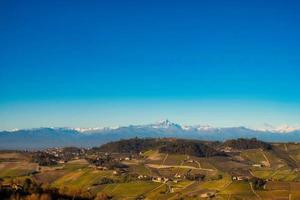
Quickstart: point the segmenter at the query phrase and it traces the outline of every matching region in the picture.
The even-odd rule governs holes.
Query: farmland
[[[227,152],[225,156],[218,155],[205,157],[176,153],[160,152],[158,148],[149,149],[136,153],[103,152],[97,149],[86,150],[82,149],[57,149],[45,150],[43,154],[32,152],[0,152],[0,170],[1,188],[16,185],[21,188],[25,188],[25,182],[32,181],[34,187],[40,187],[40,190],[50,190],[56,191],[66,199],[93,199],[100,196],[107,199],[205,199],[209,198],[214,199],[300,199],[300,173],[298,167],[291,167],[298,164],[297,158],[300,147],[295,144],[278,144],[272,144],[273,149],[250,149],[238,151]],[[44,154],[56,155],[51,162],[42,162],[45,158]],[[284,152],[286,156],[296,158],[292,165],[286,160],[281,157]],[[43,156],[37,159],[36,155]],[[224,147],[220,146],[220,152]]]

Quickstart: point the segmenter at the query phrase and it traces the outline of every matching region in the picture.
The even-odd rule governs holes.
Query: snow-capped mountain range
[[[262,128],[258,130],[264,131],[277,132],[282,133],[286,133],[295,131],[300,130],[300,126],[293,126],[287,125],[283,125],[276,127],[272,125],[268,124],[265,123],[263,128]]]
[[[207,125],[198,125],[192,126],[180,125],[167,120],[163,120],[156,123],[145,125],[135,125],[115,127],[93,128],[40,128],[19,130],[5,131],[0,132],[0,149],[36,149],[52,147],[74,146],[89,147],[98,146],[106,142],[135,137],[173,137],[208,140],[223,140],[239,138],[256,138],[267,141],[300,142],[300,127],[293,127],[285,125],[280,127],[274,127],[266,123],[262,129],[252,129],[243,127],[218,128]]]
[[[203,125],[191,125],[193,126],[187,125],[182,125],[169,121],[171,120],[165,119],[152,124],[144,125],[130,125],[130,127],[143,128],[165,129],[180,129],[188,131],[192,130],[205,131],[210,131],[219,129],[219,128],[208,125],[209,124]],[[283,125],[276,127],[272,125],[265,123],[261,128],[253,129],[254,130],[267,132],[286,133],[295,131],[300,130],[300,126],[295,126]],[[105,127],[85,128],[65,128],[68,129],[75,130],[82,133],[89,133],[105,131],[119,129],[117,128],[121,128],[121,126],[114,126],[112,127]],[[19,129],[14,129],[17,130]]]

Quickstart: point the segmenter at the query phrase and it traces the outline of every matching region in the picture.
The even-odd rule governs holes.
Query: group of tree
[[[188,180],[193,181],[203,181],[205,179],[205,175],[203,174],[193,174],[189,173],[184,177]]]
[[[53,155],[43,151],[39,151],[34,153],[33,153],[32,157],[32,161],[37,163],[41,166],[49,166],[56,165],[60,159],[61,158],[56,157]]]
[[[97,166],[106,167],[108,169],[119,169],[128,168],[128,166],[120,162],[116,159],[112,157],[108,154],[100,156],[99,156],[95,158],[86,158],[86,159],[89,163],[94,165]]]
[[[263,190],[266,183],[266,180],[259,178],[255,177],[250,180],[254,189],[257,190]]]
[[[95,198],[96,197],[87,198],[80,196],[81,195],[76,196],[60,193],[58,189],[54,188],[46,188],[29,178],[26,178],[25,180],[21,182],[13,180],[9,183],[4,184],[2,179],[0,179],[0,199],[3,200],[51,200],[55,199],[64,200],[90,200]]]
[[[162,153],[180,154],[184,154],[201,157],[218,156],[224,156],[225,154],[206,144],[205,142],[197,140],[178,139],[172,138],[164,138],[160,139],[148,138],[144,139],[138,138],[134,138],[132,139],[122,140],[115,142],[111,142],[103,145],[97,149],[98,151],[107,152],[128,153],[137,154],[144,151],[151,150],[155,149]]]
[[[182,154],[200,157],[223,156],[226,156],[226,154],[222,152],[220,152],[213,148],[207,145],[200,141],[194,140],[190,140],[178,139],[171,142],[168,142],[164,145],[159,148],[159,152],[161,153],[178,154]]]
[[[230,147],[234,149],[244,150],[251,149],[258,149],[260,148],[266,150],[270,150],[272,149],[272,145],[268,143],[258,140],[255,138],[250,139],[238,138],[240,139],[228,140],[222,144],[227,147]]]

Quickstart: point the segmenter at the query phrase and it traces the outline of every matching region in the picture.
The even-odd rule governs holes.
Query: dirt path
[[[195,183],[195,181],[192,181],[191,183],[182,188],[182,190],[183,190]]]
[[[296,164],[298,162],[293,156],[288,154],[288,157],[289,156]],[[288,153],[288,149],[287,144],[284,144],[285,150],[287,153]]]
[[[179,191],[182,191],[188,187],[195,183],[195,181],[192,182],[184,187],[180,189],[182,190]],[[171,197],[166,200],[171,200],[178,197],[175,192],[174,196]]]
[[[251,171],[253,170],[249,169],[249,173],[254,177],[255,177],[255,174]]]
[[[199,171],[199,168],[197,167],[190,166],[180,165],[163,165],[151,164],[147,164],[148,167],[159,169],[168,168],[177,168],[192,169],[198,169]],[[201,168],[200,169],[201,170],[208,171],[216,171],[212,169],[207,169]]]
[[[276,170],[273,174],[270,175],[270,178],[274,177],[277,173],[279,173],[280,170]]]
[[[231,181],[225,185],[221,188],[219,190],[217,193],[217,194],[221,192],[222,191],[223,191],[227,188],[232,184],[232,181]],[[231,198],[231,194],[229,194],[228,200]]]
[[[166,185],[164,183],[155,188],[143,194],[148,194],[153,192],[154,191],[158,189],[164,185]]]
[[[112,193],[121,185],[117,184],[119,185],[115,185],[117,186],[115,187],[111,190]]]
[[[287,153],[288,151],[288,149],[286,144],[284,144],[285,150]]]
[[[168,156],[168,155],[167,153],[162,163],[160,164],[163,165],[164,165],[165,162]]]
[[[266,155],[263,151],[263,149],[261,152],[266,161],[267,165],[267,167],[270,167],[270,162]]]
[[[195,160],[195,161],[198,165],[198,168],[202,169],[200,162]]]
[[[288,156],[296,163],[299,162],[291,155]]]
[[[229,187],[232,183],[232,181],[228,183],[226,185],[220,189],[220,191],[222,191]]]

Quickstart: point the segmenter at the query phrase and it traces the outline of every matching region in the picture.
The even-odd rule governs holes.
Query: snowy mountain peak
[[[269,132],[267,131],[272,132],[283,133],[287,133],[300,130],[300,126],[292,126],[288,125],[284,124],[286,125],[277,126],[277,127],[267,123],[265,123],[262,128],[258,129],[259,130]]]
[[[287,125],[284,125],[280,126],[274,129],[275,132],[283,133],[292,132],[300,129],[299,127],[295,127]]]
[[[195,128],[200,131],[201,130],[206,130],[204,131],[208,130],[212,130],[217,129],[209,125],[200,125]]]
[[[161,128],[165,129],[170,128],[180,128],[182,127],[178,124],[172,122],[167,119],[163,120],[162,120],[157,123],[152,125],[152,128]]]
[[[158,123],[158,124],[167,126],[171,126],[173,123],[167,119],[163,120],[160,120]]]
[[[74,130],[75,130],[82,133],[87,132],[100,131],[106,129],[104,127],[100,127],[90,128],[82,128],[78,127],[80,128],[74,128]]]

